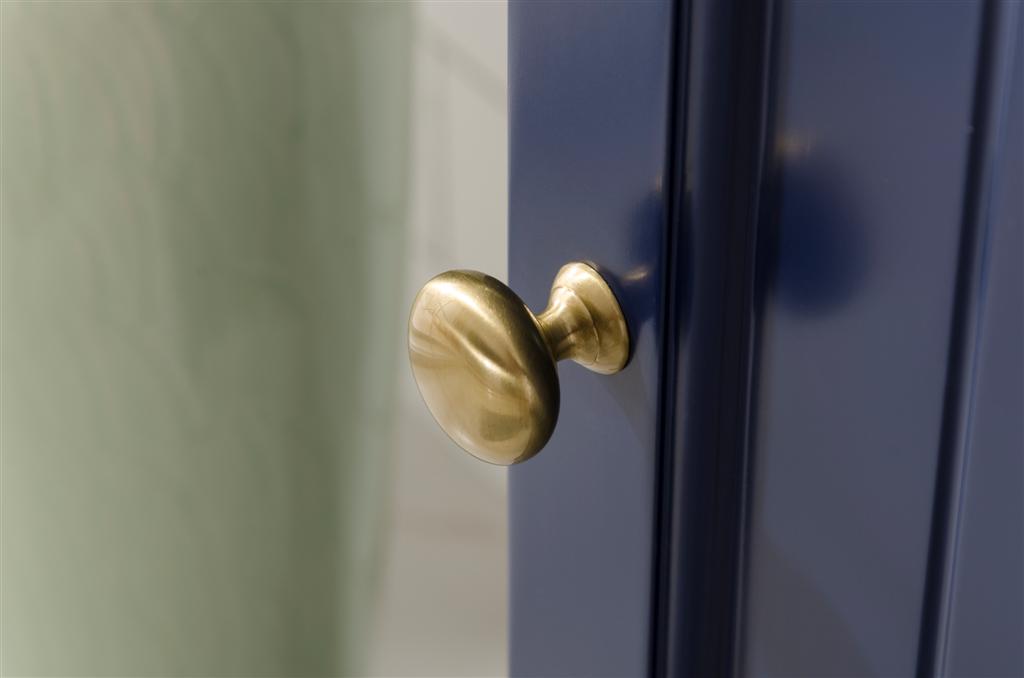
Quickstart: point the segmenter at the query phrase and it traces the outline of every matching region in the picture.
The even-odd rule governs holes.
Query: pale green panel
[[[404,241],[410,29],[407,6],[399,3],[4,2],[2,6],[2,187],[2,641],[4,675],[129,676],[327,675],[356,671],[379,549],[378,514],[392,400],[393,351]]]

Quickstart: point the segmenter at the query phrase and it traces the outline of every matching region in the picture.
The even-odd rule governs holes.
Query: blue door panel
[[[966,455],[955,474],[955,482],[962,487],[952,514],[951,584],[948,626],[940,628],[940,672],[952,676],[1024,676],[1024,427],[1024,202],[1024,36],[1019,15],[1015,26],[1007,19],[1008,29],[1017,30],[1015,66],[1006,83],[1012,86],[1008,111],[1003,113],[1004,132],[995,140],[996,153],[992,194],[992,219],[984,253],[985,267],[979,288],[981,300],[974,380],[968,419]]]
[[[561,363],[561,420],[546,451],[510,472],[511,673],[520,676],[763,675],[798,676],[1021,675],[1024,671],[1024,293],[1023,10],[1015,1],[841,2],[790,0],[653,0],[633,2],[514,2],[510,4],[510,282],[532,308],[544,304],[552,275],[568,260],[592,261],[607,277],[625,309],[634,344],[633,361],[623,373],[604,378]]]
[[[661,271],[664,227],[670,67],[672,48],[672,2],[661,0],[650,2],[518,2],[509,7],[510,196],[509,249],[511,285],[533,309],[542,308],[557,268],[573,259],[593,262],[609,280],[627,316],[634,348],[629,368],[616,376],[598,376],[572,364],[560,363],[561,409],[555,434],[541,455],[510,470],[511,675],[520,676],[639,676],[647,672],[649,635],[660,342]]]
[[[779,5],[773,130],[776,216],[765,224],[767,245],[763,264],[769,271],[760,327],[749,486],[746,597],[741,639],[743,672],[752,675],[912,675],[917,668],[958,261],[962,233],[982,5],[974,2],[910,3],[787,2]]]

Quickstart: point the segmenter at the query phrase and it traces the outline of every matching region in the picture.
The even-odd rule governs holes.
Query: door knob
[[[455,443],[478,458],[494,464],[509,465],[527,460],[543,448],[553,432],[558,417],[560,394],[556,361],[568,358],[600,374],[620,372],[629,358],[629,338],[626,322],[611,288],[592,266],[576,262],[563,266],[554,279],[546,309],[535,316],[514,292],[495,278],[473,271],[447,271],[428,281],[415,298],[410,315],[408,343],[411,366],[420,392],[434,419]]]

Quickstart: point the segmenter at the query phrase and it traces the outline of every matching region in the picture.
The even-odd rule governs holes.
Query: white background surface
[[[381,593],[371,639],[369,670],[375,676],[498,676],[507,672],[507,514],[504,470],[475,460],[459,450],[436,426],[420,399],[408,368],[403,334],[395,348],[399,378],[387,544]],[[412,121],[412,194],[403,314],[419,287],[431,276],[450,268],[472,268],[506,279],[507,195],[506,7],[504,2],[417,3],[414,19]]]

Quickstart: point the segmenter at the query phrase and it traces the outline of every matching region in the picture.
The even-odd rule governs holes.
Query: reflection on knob
[[[535,316],[509,287],[487,275],[472,271],[449,271],[429,280],[414,300],[409,322],[409,353],[413,372],[422,397],[434,418],[455,443],[478,458],[494,464],[509,465],[525,461],[541,450],[552,434],[558,417],[560,394],[555,362],[567,358],[603,375],[621,371],[629,356],[629,338],[625,319],[611,289],[594,268],[582,263],[569,263],[557,273],[546,310]]]

